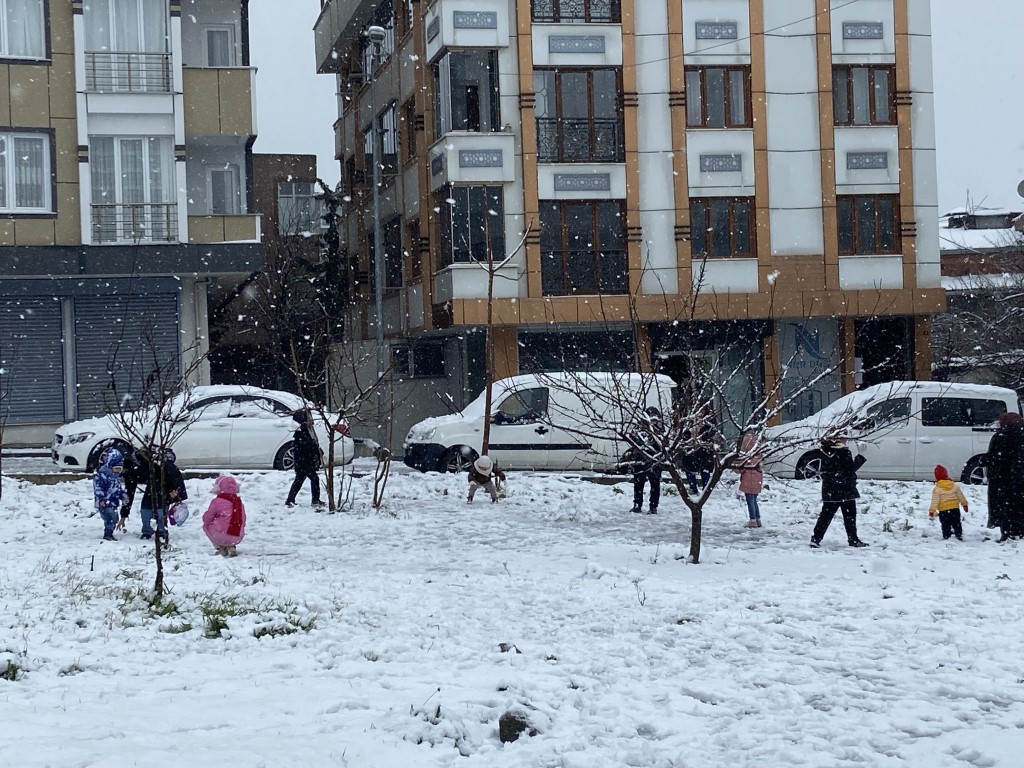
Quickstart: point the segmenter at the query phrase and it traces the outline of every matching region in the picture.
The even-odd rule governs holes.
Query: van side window
[[[1006,411],[1006,404],[1001,400],[992,400],[973,398],[942,397],[930,398],[925,397],[922,402],[922,425],[927,426],[966,427],[993,427],[1001,414]]]
[[[908,421],[911,413],[911,398],[896,398],[877,403],[866,409],[863,422],[864,428],[875,429],[896,425]]]
[[[524,424],[537,422],[547,415],[549,394],[548,388],[538,388],[519,390],[512,393],[502,402],[495,413],[493,421],[497,424]]]

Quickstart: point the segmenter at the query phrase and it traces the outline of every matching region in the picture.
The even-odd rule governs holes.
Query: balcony
[[[232,242],[259,242],[261,238],[261,217],[257,214],[240,214],[236,215],[188,215],[188,234],[189,242],[195,244],[206,244]]]
[[[542,252],[542,288],[544,296],[624,294],[629,293],[628,278],[627,252],[623,250],[608,250],[597,252],[590,250]]]
[[[113,204],[92,204],[92,244],[137,243],[172,243],[178,241],[178,216],[176,203],[115,203]]]
[[[509,5],[507,0],[474,0],[470,4],[464,0],[435,0],[428,9],[426,19],[427,59],[433,61],[444,49],[461,50],[476,48],[493,49],[507,48],[510,44],[510,32]]]
[[[537,129],[538,163],[622,163],[625,157],[623,122],[618,119],[602,119],[545,117],[536,119]]]
[[[118,52],[85,52],[86,74],[86,91],[96,93],[170,93],[172,88],[171,57],[168,53]]]
[[[432,192],[448,183],[478,184],[499,184],[512,182],[515,178],[515,138],[513,133],[454,131],[446,134],[429,149]]]
[[[247,67],[235,68],[183,68],[185,111],[185,135],[198,136],[256,136],[257,128],[253,95],[254,87],[255,69]]]
[[[321,12],[314,26],[314,42],[318,73],[337,73],[342,68],[349,48],[359,35],[364,27],[371,23],[374,10],[381,0],[329,0],[322,2]]]

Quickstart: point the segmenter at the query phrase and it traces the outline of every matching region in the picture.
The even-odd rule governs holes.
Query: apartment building
[[[111,376],[123,402],[137,394],[147,369],[183,371],[207,351],[207,293],[221,283],[229,283],[260,267],[260,221],[251,208],[250,159],[256,128],[253,96],[254,70],[249,67],[246,0],[0,0],[0,215],[0,385],[6,444],[50,442],[54,424],[102,413],[109,405]],[[199,365],[192,378],[208,384],[208,366]]]
[[[401,401],[413,404],[395,423],[392,445],[399,446],[407,422],[441,411],[448,392],[458,407],[483,388],[485,322],[491,304],[496,375],[567,366],[659,369],[682,380],[701,351],[723,368],[753,353],[760,362],[757,380],[731,381],[728,396],[740,402],[777,381],[786,364],[785,392],[839,364],[787,410],[787,419],[805,415],[856,387],[891,378],[929,378],[929,319],[946,305],[939,270],[929,5],[925,0],[545,0],[325,0],[314,30],[318,70],[338,78],[336,152],[351,199],[343,226],[360,306],[350,334],[369,340],[382,322]],[[384,247],[383,318],[374,312],[374,242],[378,235]],[[373,222],[373,157],[380,167],[378,221]],[[487,253],[500,264],[488,303]],[[373,24],[386,30],[379,46],[364,33]]]

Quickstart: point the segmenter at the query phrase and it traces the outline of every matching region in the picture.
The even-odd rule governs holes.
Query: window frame
[[[206,180],[207,200],[207,208],[210,215],[220,215],[225,216],[238,215],[242,212],[241,189],[241,170],[237,164],[230,163],[222,166],[207,168]],[[227,174],[231,181],[233,194],[229,202],[231,210],[225,211],[214,211],[213,176],[221,173]]]
[[[755,197],[695,197],[690,199],[691,259],[757,258],[756,216]],[[728,202],[729,254],[712,254],[711,250],[715,240],[712,220],[714,203]],[[747,229],[749,246],[748,250],[738,250],[736,241],[738,232],[736,207],[741,203],[747,205],[748,217]],[[695,207],[704,206],[703,222],[698,222]],[[698,249],[697,244],[701,238],[706,242],[703,250]],[[695,233],[700,233],[698,238]]]
[[[893,255],[902,253],[902,243],[900,213],[900,199],[898,194],[887,195],[836,195],[837,251],[839,256],[878,255]],[[858,214],[859,207],[858,201],[872,200],[873,210],[873,236],[876,247],[869,249],[861,245],[861,231]],[[893,210],[892,233],[893,244],[892,248],[883,248],[881,244],[883,235],[882,218],[879,213],[882,202],[888,202]],[[851,244],[850,248],[844,247],[843,227],[844,223],[844,210],[848,205],[850,213],[850,221],[849,225]]]
[[[41,23],[36,42],[40,43],[41,55],[19,55],[10,53],[7,23],[7,0],[0,0],[0,62],[20,64],[52,61],[52,55],[50,31],[50,0],[39,0],[41,7]]]
[[[553,116],[547,113],[547,106],[538,97],[535,111],[535,120],[537,124],[537,163],[598,163],[605,162],[620,163],[625,162],[625,144],[623,95],[623,74],[621,66],[600,66],[596,67],[538,67],[534,69],[534,87],[537,94],[547,89],[547,83],[538,89],[538,78],[552,77],[551,87],[554,94]],[[608,118],[596,118],[595,74],[599,72],[612,72],[615,77],[614,94],[615,98],[614,143],[611,153],[603,152],[599,146],[600,138],[598,131],[599,119],[608,122]],[[567,76],[577,76],[581,74],[587,75],[587,116],[583,118],[565,118],[562,79]],[[588,133],[587,157],[581,158],[566,154],[566,120],[582,121],[586,125]],[[555,126],[554,148],[546,146],[543,139],[542,121],[552,121]]]
[[[621,0],[607,0],[610,10],[607,18],[594,18],[592,7],[596,0],[582,0],[583,17],[563,14],[562,5],[567,4],[567,0],[548,0],[551,7],[550,15],[537,12],[538,0],[531,0],[531,18],[533,23],[600,23],[617,24],[621,23]]]
[[[304,232],[315,232],[319,230],[322,220],[316,212],[317,202],[315,198],[317,191],[315,182],[290,180],[292,181],[278,181],[276,185],[276,199],[277,229],[279,234],[286,236],[294,236]],[[298,203],[306,199],[310,200],[310,217],[306,221],[309,225],[309,229],[303,229],[300,221],[296,221],[294,230],[286,222],[283,213],[282,199]],[[310,194],[301,194],[296,188],[302,186],[308,186]],[[282,189],[287,186],[291,188],[286,195]]]
[[[616,198],[589,200],[540,200],[540,228],[542,273],[542,295],[549,296],[604,295],[622,295],[629,292],[627,244],[626,209],[624,200]],[[572,248],[572,230],[569,213],[576,206],[591,208],[589,242],[586,248]],[[601,239],[602,222],[601,217],[602,206],[613,206],[618,207],[618,243],[605,245]],[[580,284],[585,282],[574,276],[573,254],[584,256],[589,252],[594,254],[592,285]],[[557,241],[560,247],[556,249],[551,247],[552,242],[550,230],[545,224],[546,217],[553,215],[553,211],[558,211],[559,227]],[[612,258],[617,258],[622,269],[621,275],[605,274],[606,268],[614,268],[615,264],[610,262]],[[555,265],[560,267],[559,285],[553,285],[550,279]],[[557,255],[559,259],[557,265],[553,258],[549,267],[548,259]],[[612,280],[621,281],[613,285]]]
[[[416,160],[418,148],[417,119],[415,97],[411,97],[402,104],[400,119],[401,123],[400,131],[405,141],[399,140],[403,164],[407,165]]]
[[[391,101],[378,113],[375,123],[379,137],[379,155],[381,179],[382,186],[394,180],[398,176],[400,161],[400,139],[397,102]]]
[[[752,103],[752,78],[750,65],[700,65],[684,67],[684,81],[686,85],[686,129],[698,129],[717,130],[737,128],[753,128]],[[708,125],[709,115],[707,92],[707,70],[723,69],[723,104],[724,116],[723,125]],[[743,105],[745,121],[737,123],[732,120],[732,81],[731,72],[741,72],[743,76]],[[700,123],[691,122],[692,95],[688,86],[690,74],[696,74],[699,79],[698,107],[700,111]]]
[[[233,68],[238,66],[237,46],[235,40],[235,26],[228,24],[204,24],[202,27],[202,41],[204,68]],[[229,64],[212,64],[210,60],[211,50],[209,44],[209,35],[212,33],[226,33],[228,38]]]
[[[500,99],[499,57],[497,48],[473,48],[446,51],[431,67],[431,75],[434,85],[433,105],[434,109],[434,134],[435,140],[455,131],[486,134],[502,131]],[[488,81],[487,85],[491,92],[491,96],[486,113],[482,108],[483,100],[478,105],[479,128],[473,128],[469,120],[469,113],[467,108],[467,127],[458,127],[454,126],[453,109],[455,102],[453,98],[451,64],[454,57],[469,57],[485,55],[487,59]],[[491,124],[489,129],[484,128],[485,118]]]
[[[395,345],[391,347],[391,368],[392,374],[414,379],[441,378],[446,378],[445,366],[444,343],[440,341],[418,341],[409,343]],[[427,354],[436,355],[439,364],[439,373],[437,366],[428,367],[424,358]],[[427,368],[427,373],[422,372],[422,368]]]
[[[0,132],[0,138],[5,142],[3,151],[13,159],[15,152],[13,148],[14,141],[19,138],[37,140],[41,139],[43,150],[43,162],[42,166],[44,207],[18,207],[15,199],[15,205],[7,205],[9,199],[16,197],[16,163],[3,163],[3,198],[0,202],[0,218],[27,217],[52,217],[56,215],[56,204],[55,129],[15,129]]]
[[[435,207],[439,208],[438,223],[440,259],[436,269],[441,269],[454,264],[470,264],[486,262],[486,254],[481,258],[475,257],[473,246],[479,242],[490,248],[495,261],[503,260],[506,256],[504,187],[500,184],[449,184],[442,187],[434,194],[440,198]],[[497,216],[490,217],[494,226],[489,228],[490,240],[474,241],[470,233],[475,228],[474,209],[483,211],[486,217],[489,210],[496,210]],[[456,238],[456,218],[454,214],[456,207],[447,201],[456,199],[456,194],[465,194],[464,206],[466,212],[464,225],[465,233],[461,239]],[[456,245],[466,243],[466,248],[459,250],[460,257],[456,259]],[[474,200],[472,196],[476,190],[483,194],[483,200]],[[463,229],[463,223],[458,221],[459,229]],[[461,258],[462,253],[467,254],[468,258]],[[481,223],[482,228],[487,226]]]
[[[837,126],[852,126],[856,127],[873,126],[889,126],[899,124],[896,105],[896,90],[895,86],[896,72],[894,65],[863,64],[835,64],[832,68],[833,114],[833,124]],[[859,69],[868,70],[868,91],[866,95],[868,103],[869,117],[868,122],[857,122],[855,118],[857,111],[855,107],[856,99],[855,82],[853,71]],[[888,76],[888,92],[886,102],[889,108],[889,120],[879,120],[876,114],[877,102],[875,96],[876,74],[880,71],[885,71]],[[845,73],[845,117],[840,117],[837,101],[839,92],[836,86],[838,73]]]

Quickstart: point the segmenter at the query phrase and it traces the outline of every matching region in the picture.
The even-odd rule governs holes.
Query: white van
[[[867,460],[857,473],[860,478],[918,480],[934,480],[933,467],[942,463],[953,477],[969,483],[982,483],[985,478],[985,456],[999,416],[1006,411],[1020,412],[1017,394],[1009,388],[959,383],[895,381],[867,388],[842,397],[817,413],[803,420],[769,428],[764,435],[773,452],[764,463],[765,471],[780,477],[808,478],[817,476],[821,458],[816,444],[829,427],[843,426],[854,443],[851,447],[862,446]]]
[[[559,372],[517,376],[493,382],[488,455],[503,468],[548,470],[613,469],[626,447],[614,437],[652,405],[669,414],[675,392],[675,383],[665,375],[628,373],[593,373],[579,374]],[[482,393],[460,413],[427,419],[411,427],[404,444],[406,465],[424,471],[464,471],[480,454],[483,433],[486,393]]]

